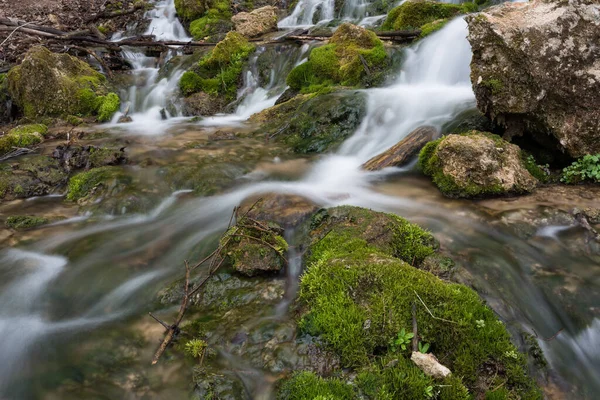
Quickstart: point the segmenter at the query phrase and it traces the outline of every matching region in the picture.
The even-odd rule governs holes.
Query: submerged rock
[[[277,8],[272,6],[266,6],[254,10],[250,13],[246,12],[242,12],[233,16],[231,21],[234,25],[237,32],[247,37],[254,37],[277,30]]]
[[[90,116],[95,115],[101,121],[108,121],[119,108],[119,97],[114,93],[109,93],[105,77],[91,68],[88,64],[70,55],[53,53],[41,46],[36,46],[28,51],[22,63],[18,66],[11,69],[7,76],[8,89],[12,99],[27,117],[34,119],[42,117],[58,117],[72,115]]]
[[[69,173],[75,170],[95,168],[110,165],[118,165],[127,163],[127,157],[125,154],[125,148],[102,148],[94,146],[86,146],[60,145],[52,152],[52,157],[58,160],[65,171]]]
[[[30,157],[20,158],[18,163],[14,164],[0,163],[0,199],[4,199],[25,198],[50,194],[65,183],[68,177],[57,161],[47,156],[34,156]]]
[[[252,116],[249,121],[265,124],[255,133],[290,146],[294,152],[303,154],[310,153],[321,153],[333,149],[356,131],[366,112],[366,97],[363,92],[355,91],[342,90],[322,95],[301,95]]]
[[[600,48],[594,44],[600,42],[600,4],[593,0],[552,1],[548,0],[525,3],[509,3],[488,9],[484,12],[467,18],[469,25],[469,40],[473,49],[473,56],[471,64],[471,77],[479,109],[497,123],[506,127],[508,136],[525,135],[548,147],[561,149],[573,157],[600,152],[600,107]]]
[[[511,144],[492,134],[473,131],[467,134],[455,135],[450,135],[429,143],[424,147],[419,156],[419,164],[423,172],[431,177],[443,194],[450,197],[473,197],[489,195],[520,194],[529,192],[535,188],[538,182],[527,169],[520,149],[515,145]]]
[[[383,153],[374,157],[361,166],[368,171],[375,171],[390,167],[399,167],[408,164],[419,152],[438,132],[434,127],[424,126],[416,129],[410,133],[398,143]]]
[[[238,216],[244,215],[262,222],[273,222],[283,227],[293,227],[297,226],[320,208],[316,204],[302,196],[292,194],[270,193],[250,197],[243,201],[237,212]]]

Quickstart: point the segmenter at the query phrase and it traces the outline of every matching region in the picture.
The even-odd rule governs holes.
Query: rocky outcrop
[[[600,152],[600,106],[600,46],[600,4],[593,0],[535,0],[528,3],[509,3],[488,9],[484,12],[467,18],[469,25],[469,40],[473,49],[471,68],[471,77],[479,109],[496,122],[507,127],[507,136],[522,135],[530,136],[540,143],[559,148],[573,157]]]
[[[247,12],[242,12],[232,17],[231,21],[232,21],[237,32],[247,37],[254,37],[277,30],[277,8],[272,6],[266,6],[257,9],[249,13]]]
[[[419,157],[419,165],[425,174],[431,177],[443,194],[450,197],[478,197],[482,196],[526,193],[534,189],[538,182],[527,169],[520,150],[518,146],[511,144],[492,134],[474,131],[466,134],[456,135],[450,135],[429,143],[422,150]]]
[[[27,118],[34,119],[45,117],[66,117],[70,115],[95,116],[101,121],[108,121],[119,108],[119,97],[114,93],[109,93],[105,77],[91,68],[88,64],[70,55],[53,53],[40,45],[29,50],[21,64],[11,69],[7,76],[7,87],[12,99]]]
[[[398,143],[383,153],[374,157],[361,166],[366,170],[371,171],[377,171],[389,167],[399,167],[405,165],[410,162],[429,141],[437,134],[437,130],[433,127],[429,126],[418,127]]]

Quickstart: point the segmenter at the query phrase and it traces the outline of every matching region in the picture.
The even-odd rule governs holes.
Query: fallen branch
[[[26,23],[23,25],[17,26],[7,37],[1,44],[0,42],[0,47],[2,47],[10,38],[16,31],[32,23]]]
[[[88,23],[96,21],[100,19],[109,19],[132,14],[146,7],[146,3],[141,3],[134,6],[134,7],[127,10],[116,11],[112,12],[105,12],[99,13],[89,18],[84,22]]]
[[[11,158],[17,157],[26,154],[32,153],[35,149],[13,147],[13,150],[10,151],[1,157],[0,156],[0,161],[5,161]]]
[[[547,342],[554,340],[563,330],[564,332],[564,328],[560,328],[555,334],[548,338],[546,338],[538,336],[537,332],[534,329],[533,331],[536,338],[539,338]]]

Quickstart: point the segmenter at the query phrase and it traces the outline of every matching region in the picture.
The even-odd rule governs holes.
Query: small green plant
[[[418,344],[419,352],[423,353],[424,354],[428,352],[430,345],[429,343],[425,343],[419,342]]]
[[[398,333],[397,337],[391,340],[390,342],[390,346],[393,352],[395,352],[399,349],[403,350],[404,352],[407,348],[407,346],[410,342],[414,335],[412,332],[408,333],[406,331],[403,327],[402,330]]]
[[[434,397],[434,393],[433,388],[434,390],[433,386],[427,386],[425,389],[425,397],[430,399]]]
[[[569,166],[563,169],[561,180],[564,183],[572,184],[587,181],[600,182],[600,154],[592,155],[588,154],[574,162]]]
[[[185,348],[186,353],[192,357],[196,359],[200,359],[201,363],[208,345],[204,340],[198,339],[193,339],[186,343]]]
[[[475,324],[478,329],[484,328],[485,326],[485,321],[483,320],[477,320],[476,319]]]

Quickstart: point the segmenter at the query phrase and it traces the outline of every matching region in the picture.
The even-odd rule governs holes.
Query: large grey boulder
[[[573,157],[600,152],[600,45],[600,5],[597,0],[534,0],[528,3],[506,3],[465,18],[469,25],[469,40],[472,46],[471,78],[479,109],[497,123],[506,127],[508,138],[517,135],[531,135],[537,142],[549,144],[566,152]]]

